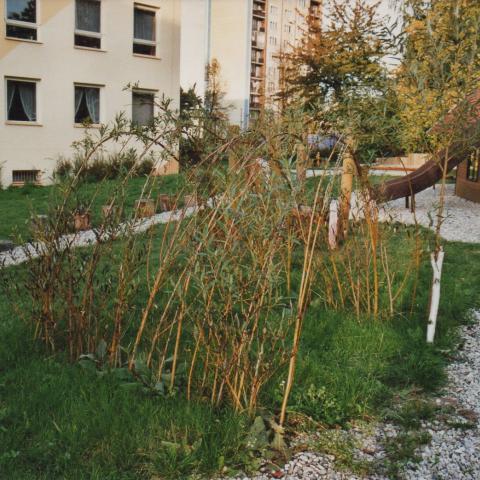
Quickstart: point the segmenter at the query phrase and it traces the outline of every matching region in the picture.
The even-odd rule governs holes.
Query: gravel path
[[[480,311],[473,313],[475,321],[471,326],[463,327],[462,331],[464,343],[457,360],[448,367],[449,384],[442,398],[438,399],[437,403],[449,405],[455,411],[453,419],[449,417],[447,425],[439,420],[429,422],[424,425],[433,438],[430,444],[421,451],[422,461],[416,465],[409,465],[405,473],[405,478],[409,480],[480,480],[480,432],[478,421],[480,414]]]
[[[454,195],[454,190],[455,186],[447,183],[446,188],[444,220],[441,227],[441,236],[445,239],[451,241],[457,241],[475,243],[480,243],[480,203],[474,203]],[[416,195],[415,200],[415,215],[405,208],[405,199],[400,199],[388,203],[381,209],[381,218],[385,221],[392,219],[407,224],[415,224],[415,218],[419,224],[429,228],[434,229],[437,222],[436,212],[438,211],[439,199],[441,189],[438,185],[435,189],[429,188]]]

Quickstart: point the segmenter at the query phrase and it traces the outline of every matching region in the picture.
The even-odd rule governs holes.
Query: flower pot
[[[158,209],[162,212],[166,212],[171,211],[173,210],[175,201],[173,196],[166,194],[159,194],[157,199]]]
[[[106,205],[102,205],[102,214],[103,218],[109,220],[113,218],[118,215],[120,213],[119,209],[120,208],[115,205],[110,204]]]
[[[192,194],[188,195],[185,195],[184,198],[184,206],[187,208],[196,207],[198,204],[198,200],[196,195]]]
[[[74,216],[74,227],[75,231],[83,231],[91,229],[91,217],[90,213],[75,213]]]
[[[152,217],[155,213],[155,203],[153,200],[149,199],[140,199],[135,202],[135,211],[138,218],[143,218]]]

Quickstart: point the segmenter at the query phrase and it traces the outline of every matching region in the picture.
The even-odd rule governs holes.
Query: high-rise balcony
[[[255,48],[263,50],[265,47],[266,38],[265,35],[265,31],[257,30],[259,31],[253,31],[252,34],[252,47]]]
[[[253,49],[252,52],[252,63],[259,65],[263,65],[264,63],[264,55],[262,50],[257,50]]]
[[[264,77],[264,67],[259,65],[253,64],[251,66],[251,77],[257,79],[263,79]]]
[[[259,2],[254,2],[253,8],[253,12],[252,12],[254,17],[259,17],[257,18],[265,19],[266,15],[265,5],[263,2],[263,4]]]

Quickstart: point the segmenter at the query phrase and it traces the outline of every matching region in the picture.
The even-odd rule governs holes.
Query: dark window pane
[[[154,41],[155,39],[155,12],[135,8],[134,13],[134,38],[138,39]]]
[[[152,45],[146,45],[142,44],[134,43],[133,48],[133,52],[137,54],[141,54],[151,56],[155,56],[156,52],[156,47]]]
[[[99,38],[92,37],[80,35],[75,35],[75,45],[85,47],[99,49],[101,48],[101,39]]]
[[[134,92],[132,95],[132,122],[138,125],[143,126],[151,125],[153,123],[154,115],[154,94],[142,93]]]
[[[7,0],[7,19],[36,23],[36,0]]]
[[[94,0],[76,0],[76,28],[80,30],[95,32],[100,33],[100,16],[101,2]]]
[[[7,82],[7,119],[13,121],[36,121],[36,83],[9,80]]]
[[[91,87],[85,87],[75,86],[75,123],[90,123],[97,124],[99,123],[100,113],[99,109],[100,105],[100,92],[99,88]]]
[[[37,40],[37,30],[28,28],[10,25],[6,24],[6,36],[8,37],[24,39],[33,40]]]

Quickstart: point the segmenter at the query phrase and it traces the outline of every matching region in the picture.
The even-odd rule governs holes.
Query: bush
[[[97,156],[86,165],[84,159],[78,155],[72,160],[62,158],[58,161],[54,173],[54,177],[62,179],[72,176],[77,175],[82,179],[88,181],[101,181],[107,179],[115,179],[124,176],[128,174],[133,177],[146,176],[150,174],[154,166],[154,161],[151,156],[138,161],[136,152],[132,149],[124,153],[111,154],[106,157],[102,155]]]

